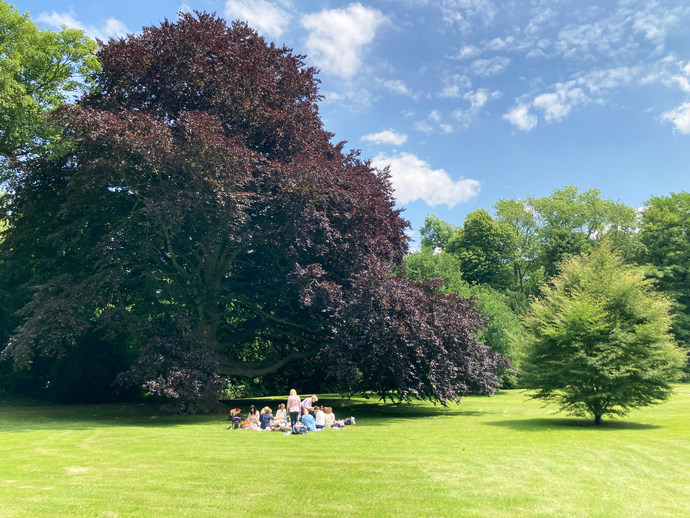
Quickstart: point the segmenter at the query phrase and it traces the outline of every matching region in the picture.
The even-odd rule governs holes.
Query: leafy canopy
[[[646,209],[642,214],[642,222],[639,235],[642,246],[639,259],[641,263],[651,265],[651,276],[656,279],[660,288],[673,299],[673,307],[674,319],[672,328],[677,342],[686,349],[690,348],[690,193],[683,192],[661,197],[653,197],[646,204]]]
[[[487,286],[469,284],[463,280],[459,259],[445,252],[433,253],[430,249],[422,248],[422,250],[405,256],[404,274],[409,280],[419,281],[442,280],[443,284],[439,289],[440,293],[460,295],[465,298],[473,298],[482,314],[484,321],[481,329],[477,330],[476,335],[480,341],[509,360],[515,368],[519,367],[519,354],[517,344],[522,333],[522,326],[516,315],[508,306],[503,295]],[[516,382],[515,373],[512,369],[505,369],[501,374],[501,382],[504,387],[514,386]]]
[[[674,342],[670,330],[669,300],[655,291],[652,281],[645,278],[644,269],[624,265],[621,256],[611,250],[610,244],[604,244],[588,254],[568,258],[561,263],[559,274],[552,279],[552,285],[542,287],[543,297],[534,302],[525,321],[526,358],[522,366],[524,370],[523,382],[526,387],[535,391],[531,397],[555,404],[562,410],[577,416],[591,416],[598,425],[604,415],[625,416],[631,409],[664,402],[673,393],[669,382],[677,377],[684,355]]]
[[[37,27],[31,20],[28,13],[21,14],[15,6],[0,0],[0,157],[10,158],[25,152],[38,140],[44,140],[59,133],[58,129],[48,123],[45,113],[63,103],[87,86],[88,76],[100,67],[95,55],[98,45],[80,30],[64,28],[57,33]]]

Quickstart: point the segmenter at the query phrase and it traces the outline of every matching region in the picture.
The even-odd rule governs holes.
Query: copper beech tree
[[[118,381],[141,384],[151,392],[170,397],[178,411],[213,411],[222,375],[255,377],[273,373],[292,361],[321,354],[331,362],[332,373],[347,390],[371,390],[401,398],[422,397],[446,402],[473,388],[489,394],[497,387],[496,369],[504,361],[473,337],[483,321],[472,300],[439,294],[434,283],[420,285],[392,275],[407,251],[406,223],[395,208],[389,174],[333,144],[319,117],[317,72],[287,48],[268,43],[244,23],[227,24],[215,15],[196,13],[103,45],[97,54],[103,69],[94,77],[97,89],[73,106],[64,106],[53,115],[64,127],[62,151],[25,164],[15,190],[6,250],[31,269],[33,293],[19,313],[21,321],[2,354],[18,367],[30,366],[36,356],[62,356],[75,340],[94,329],[127,331],[142,355]]]

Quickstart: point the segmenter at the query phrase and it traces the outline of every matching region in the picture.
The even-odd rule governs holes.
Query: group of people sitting
[[[326,428],[339,429],[355,424],[355,417],[350,417],[343,420],[337,420],[332,408],[315,405],[318,400],[316,395],[301,400],[293,388],[286,404],[280,404],[274,417],[271,407],[266,406],[258,412],[255,405],[251,405],[246,420],[242,420],[240,408],[231,409],[229,420],[233,421],[233,428],[280,431],[287,435],[294,434],[303,434],[309,431],[320,431]]]

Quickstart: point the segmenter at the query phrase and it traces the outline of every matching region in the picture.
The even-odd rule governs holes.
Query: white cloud
[[[433,129],[429,124],[423,121],[419,121],[415,122],[414,127],[416,130],[421,131],[426,133],[430,133]]]
[[[481,88],[476,91],[472,91],[468,92],[463,95],[463,99],[470,101],[471,105],[471,110],[476,111],[480,110],[484,105],[493,100],[500,98],[503,94],[499,91],[495,91],[491,92],[486,89]]]
[[[504,39],[500,38],[499,37],[495,38],[489,42],[488,47],[493,50],[502,50],[511,49],[515,42],[515,38],[512,36],[508,36]]]
[[[641,73],[641,67],[637,66],[635,67],[621,67],[599,70],[595,70],[582,74],[576,74],[577,84],[587,87],[591,93],[597,93],[604,89],[610,89],[631,84]]]
[[[438,126],[446,133],[450,133],[454,131],[455,131],[455,129],[451,124],[443,123]]]
[[[375,38],[377,28],[387,19],[379,10],[363,6],[359,3],[354,3],[343,9],[324,10],[320,12],[304,16],[301,21],[302,26],[309,32],[305,45],[308,54],[312,61],[324,71],[346,79],[353,77],[359,70],[364,47]]]
[[[400,145],[404,144],[407,140],[407,135],[398,133],[393,130],[385,130],[378,133],[369,134],[364,136],[359,140],[365,140],[377,144],[387,144]]]
[[[532,104],[536,108],[543,109],[546,122],[559,121],[564,117],[568,115],[574,106],[588,102],[591,99],[579,88],[572,88],[574,81],[567,82],[569,83],[555,85],[557,92],[542,94],[536,97]]]
[[[289,13],[275,4],[267,0],[227,0],[224,13],[229,20],[239,19],[245,21],[253,28],[262,34],[277,38],[281,36],[289,24],[291,17]]]
[[[507,113],[503,115],[503,119],[514,125],[520,130],[528,132],[532,130],[537,124],[537,117],[529,112],[529,105],[523,104],[519,104],[517,106]]]
[[[398,155],[388,156],[384,154],[379,154],[372,160],[372,164],[379,169],[390,165],[392,183],[398,203],[404,204],[420,199],[432,206],[440,204],[446,204],[451,208],[460,203],[466,202],[477,195],[480,190],[480,183],[472,179],[461,179],[455,182],[446,171],[442,169],[433,170],[430,164],[410,153],[402,153]]]
[[[679,8],[673,10],[657,9],[653,9],[659,5],[652,2],[645,11],[639,11],[634,15],[633,30],[637,33],[644,33],[645,38],[654,42],[662,42],[665,38],[670,28],[679,22],[681,9]]]
[[[439,95],[445,98],[458,98],[462,96],[462,91],[471,87],[471,80],[465,75],[454,74],[453,76],[444,81],[445,86]]]
[[[486,104],[491,101],[500,98],[503,94],[499,91],[490,91],[486,89],[479,89],[475,91],[466,92],[463,96],[463,99],[470,102],[470,108],[467,110],[458,109],[453,112],[453,116],[466,127],[469,127],[469,124],[473,117],[477,115]]]
[[[448,58],[457,60],[470,59],[475,57],[481,54],[481,50],[474,45],[466,45],[459,49],[458,50],[455,55],[447,56]]]
[[[385,88],[395,93],[415,98],[416,97],[413,92],[409,89],[404,81],[400,80],[383,80],[380,84]]]
[[[51,13],[43,12],[38,16],[37,21],[59,29],[62,25],[72,29],[84,30],[89,37],[106,41],[110,38],[117,38],[124,37],[130,32],[127,28],[124,23],[112,17],[106,20],[105,24],[98,28],[92,25],[86,25],[76,19],[73,14],[59,13],[52,11]]]
[[[437,123],[440,123],[441,121],[441,116],[438,111],[439,110],[433,110],[429,115],[429,119]]]
[[[510,58],[499,56],[493,58],[476,60],[470,65],[470,72],[475,75],[486,77],[494,76],[502,73],[507,68],[511,61]]]
[[[544,24],[554,19],[557,15],[552,9],[546,8],[531,19],[528,24],[524,31],[526,34],[531,35],[537,34],[541,29],[540,25]]]
[[[666,112],[661,115],[661,119],[671,122],[675,125],[676,129],[685,134],[690,134],[690,102],[687,102],[670,111]]]
[[[471,19],[478,18],[484,22],[484,24],[489,24],[495,17],[497,10],[494,4],[489,0],[441,0],[435,3],[441,11],[444,22],[450,25],[456,25],[461,31],[469,31],[472,26]]]

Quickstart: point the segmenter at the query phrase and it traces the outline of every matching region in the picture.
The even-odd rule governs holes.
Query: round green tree
[[[566,259],[561,264],[559,273],[543,291],[543,296],[533,303],[525,320],[525,339],[526,357],[523,363],[523,381],[526,388],[536,390],[530,397],[558,405],[561,411],[580,417],[593,417],[596,424],[600,423],[603,416],[624,416],[633,408],[662,403],[673,393],[669,382],[678,377],[685,355],[675,344],[671,332],[670,301],[656,291],[652,282],[646,278],[643,269],[623,264],[623,259],[606,244],[592,252]]]

